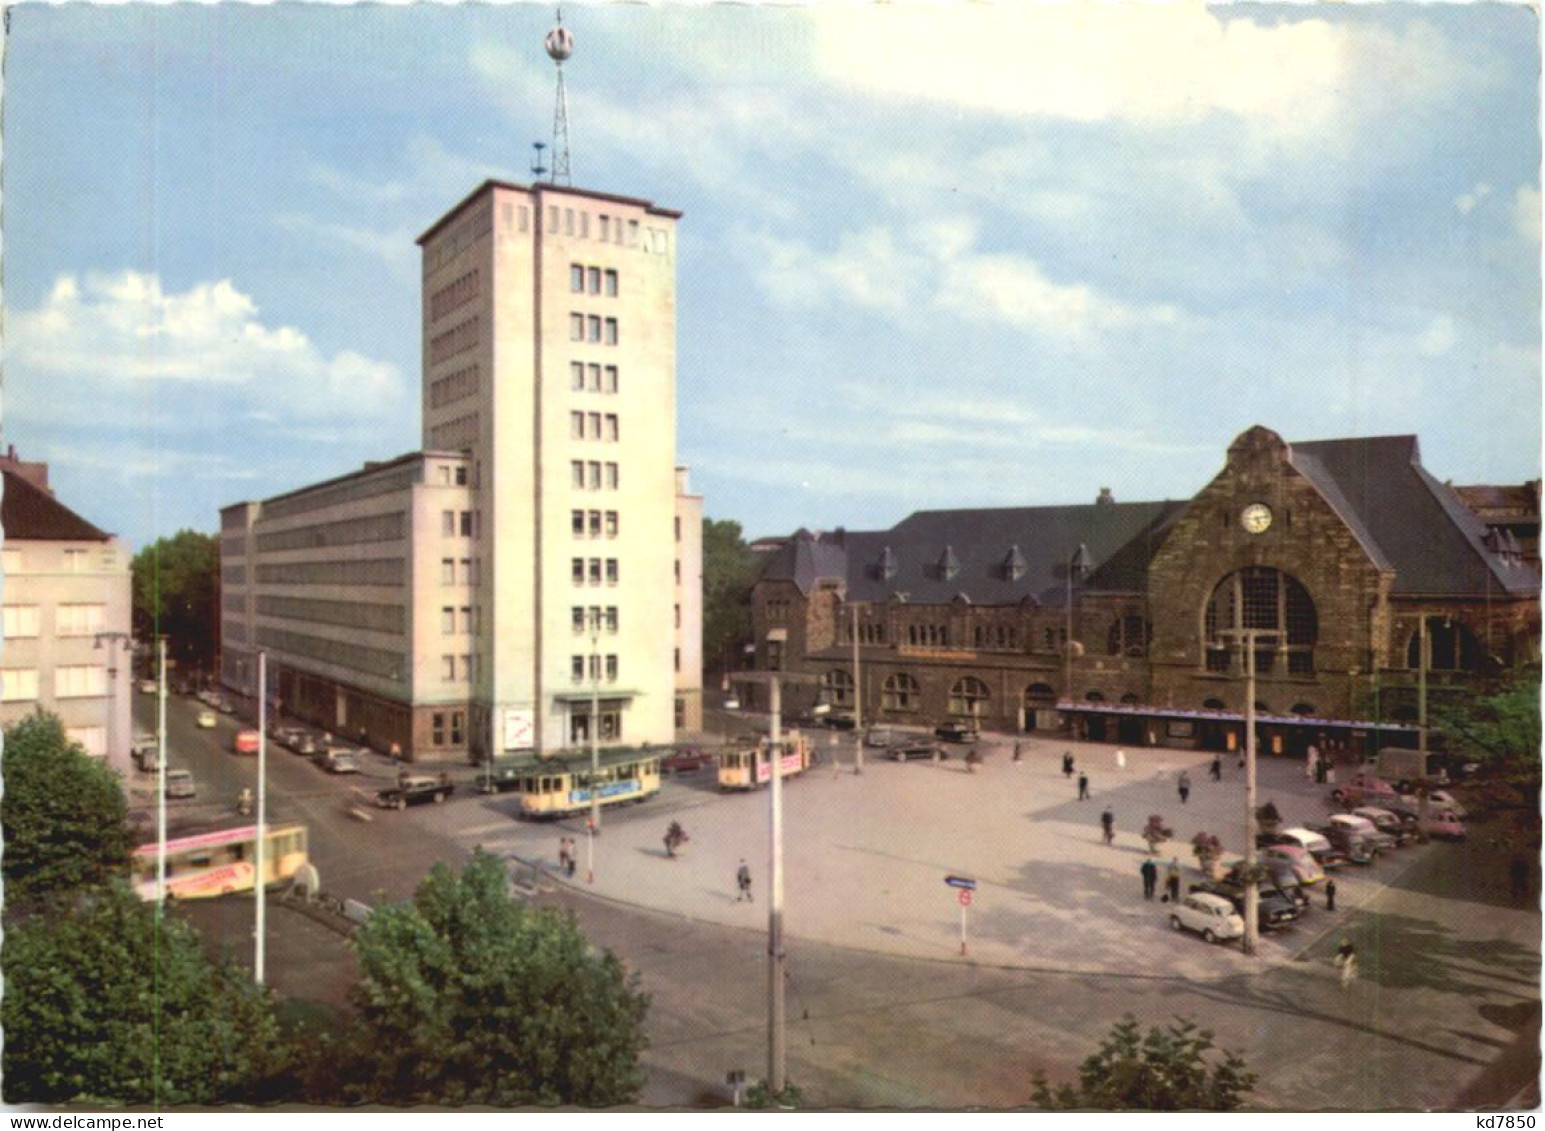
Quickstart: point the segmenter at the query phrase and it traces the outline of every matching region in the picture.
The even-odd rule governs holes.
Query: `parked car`
[[[152,695],[157,693],[158,687],[157,681],[152,679],[144,679],[139,682],[138,687],[140,693]]]
[[[210,729],[217,726],[218,719],[216,714],[213,710],[205,709],[200,711],[196,717],[196,726],[203,729]]]
[[[661,769],[666,772],[685,773],[695,772],[711,762],[711,758],[698,748],[679,748],[674,752],[661,758]]]
[[[1355,812],[1348,814],[1333,814],[1328,821],[1326,836],[1337,844],[1337,830],[1343,831],[1346,837],[1363,840],[1376,852],[1392,851],[1398,844],[1398,838],[1382,830],[1370,819]]]
[[[192,798],[196,796],[195,780],[190,770],[184,769],[168,769],[165,781],[165,796],[170,799],[177,798]]]
[[[234,714],[236,709],[233,701],[225,697],[217,697],[217,701],[214,705],[219,712],[225,714]]]
[[[1384,806],[1398,802],[1399,795],[1392,784],[1372,774],[1357,773],[1344,785],[1339,785],[1330,792],[1331,800],[1339,804],[1351,806],[1362,804],[1374,804]]]
[[[1292,901],[1298,906],[1301,915],[1306,914],[1310,908],[1310,898],[1307,890],[1298,880],[1292,869],[1278,862],[1261,861],[1269,877],[1259,885],[1262,892],[1269,891]],[[1240,877],[1244,867],[1244,860],[1236,860],[1226,868],[1224,882],[1241,885]]]
[[[1467,833],[1457,814],[1447,810],[1440,810],[1429,813],[1427,823],[1429,836],[1440,839],[1461,840],[1466,838]]]
[[[872,728],[865,733],[863,740],[863,745],[873,748],[885,749],[891,746],[901,738],[895,731],[884,728]]]
[[[305,730],[295,730],[283,744],[293,752],[305,756],[312,756],[322,751],[323,745],[314,734]]]
[[[1417,835],[1417,822],[1414,814],[1391,810],[1373,806],[1363,806],[1353,810],[1353,815],[1361,817],[1371,822],[1378,831],[1390,837],[1397,847],[1415,839]]]
[[[330,747],[315,756],[315,763],[329,773],[335,774],[354,773],[360,772],[358,751],[344,747]]]
[[[1300,884],[1309,885],[1324,881],[1324,870],[1307,850],[1290,845],[1276,845],[1261,849],[1260,859],[1269,866],[1281,864],[1290,870]]]
[[[1295,922],[1301,915],[1300,906],[1294,899],[1264,886],[1258,887],[1257,916],[1259,930],[1266,931],[1283,928]],[[1246,902],[1246,885],[1225,881],[1205,881],[1190,885],[1190,893],[1201,892],[1218,896],[1227,899],[1238,915],[1244,916]]]
[[[1307,851],[1314,860],[1324,869],[1330,869],[1342,867],[1352,862],[1345,848],[1334,843],[1318,830],[1305,827],[1292,827],[1279,834],[1285,838],[1285,843],[1295,844]]]
[[[740,707],[740,701],[735,697],[728,697],[724,703],[724,709],[729,710],[738,710]]]
[[[250,728],[245,728],[237,731],[232,741],[232,748],[235,753],[242,754],[258,754],[261,738],[258,730]]]
[[[853,714],[846,712],[833,712],[825,715],[822,721],[825,727],[836,730],[853,730],[857,724]]]
[[[1465,810],[1449,792],[1442,790],[1430,790],[1427,795],[1429,810],[1445,810],[1461,818],[1466,815]],[[1420,801],[1419,796],[1413,789],[1400,794],[1395,805],[1413,813],[1418,812]]]
[[[1185,929],[1197,932],[1209,943],[1240,937],[1245,933],[1244,921],[1228,900],[1214,894],[1195,892],[1185,896],[1177,903],[1172,905],[1170,920],[1172,928],[1177,931]]]
[[[402,810],[408,806],[430,802],[439,804],[454,792],[454,785],[447,774],[435,775],[412,774],[402,773],[394,786],[378,791],[375,802],[379,807]]]
[[[942,754],[939,744],[932,739],[912,737],[908,738],[888,748],[888,755],[892,760],[903,761],[918,758],[932,759]]]
[[[936,737],[946,742],[961,743],[972,743],[979,740],[979,732],[975,727],[969,724],[956,722],[947,722],[935,727],[934,733]]]

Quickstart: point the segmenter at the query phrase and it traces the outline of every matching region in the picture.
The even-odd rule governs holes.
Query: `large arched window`
[[[1051,685],[1044,683],[1035,683],[1026,687],[1024,694],[1027,704],[1039,704],[1043,705],[1049,702],[1055,702],[1057,697],[1056,691]]]
[[[1429,616],[1427,620],[1428,649],[1429,653],[1428,670],[1443,671],[1472,671],[1478,668],[1482,652],[1479,641],[1467,627],[1457,621],[1439,616]],[[1420,669],[1421,634],[1419,630],[1412,633],[1407,650],[1407,666],[1415,671]]]
[[[990,691],[985,683],[974,677],[964,677],[956,682],[950,691],[949,712],[953,715],[960,715],[978,718],[983,714],[990,697]]]
[[[1255,629],[1276,635],[1257,641],[1255,663],[1257,674],[1280,673],[1277,657],[1285,656],[1285,674],[1308,675],[1314,672],[1313,650],[1317,640],[1317,618],[1314,604],[1307,591],[1295,578],[1271,567],[1247,567],[1223,578],[1215,588],[1205,610],[1204,641],[1207,670],[1222,672],[1243,672],[1242,640],[1233,633],[1240,629]]]
[[[886,678],[882,690],[882,704],[885,710],[900,711],[914,711],[918,709],[920,700],[920,689],[916,679],[905,673],[896,673]]]
[[[1137,658],[1144,656],[1151,638],[1151,627],[1142,616],[1128,614],[1118,618],[1113,622],[1108,633],[1107,650],[1109,655]]]
[[[853,702],[854,681],[851,673],[843,669],[833,669],[822,677],[822,686],[827,694],[828,702],[834,707],[850,707]]]

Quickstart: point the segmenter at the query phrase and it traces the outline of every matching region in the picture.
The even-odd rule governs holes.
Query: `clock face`
[[[1245,507],[1240,514],[1240,523],[1244,530],[1253,534],[1261,534],[1269,528],[1273,519],[1273,514],[1269,507],[1260,503],[1254,503]]]

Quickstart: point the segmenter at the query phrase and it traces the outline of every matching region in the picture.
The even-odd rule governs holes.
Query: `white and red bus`
[[[215,897],[255,888],[258,826],[246,825],[204,832],[169,840],[166,846],[166,894],[182,899]],[[307,828],[304,824],[267,825],[263,882],[267,886],[292,878],[298,869],[308,862]],[[157,872],[158,844],[154,842],[136,848],[131,861],[133,887],[142,900],[155,900],[157,893]]]
[[[718,783],[721,790],[737,789],[750,790],[768,784],[771,778],[772,766],[769,743],[764,740],[751,748],[724,751],[718,757]],[[811,765],[811,744],[801,735],[794,733],[779,742],[782,777],[789,778],[804,772]]]

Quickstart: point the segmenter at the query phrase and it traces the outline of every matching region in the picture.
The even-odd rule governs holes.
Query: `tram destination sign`
[[[951,875],[945,877],[944,882],[949,886],[967,891],[974,891],[977,887],[977,881],[973,878]]]

